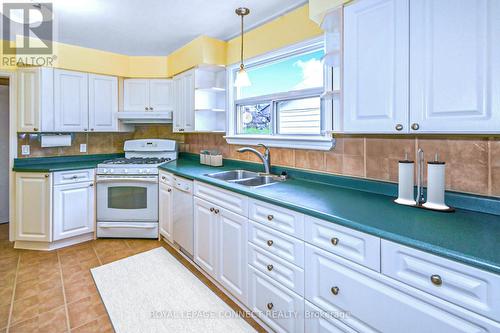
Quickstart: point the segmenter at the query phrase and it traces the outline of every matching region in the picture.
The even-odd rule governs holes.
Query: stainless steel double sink
[[[225,171],[214,173],[206,174],[208,177],[221,180],[232,183],[238,184],[249,187],[256,188],[260,187],[274,184],[279,183],[285,181],[285,179],[279,176],[275,175],[265,174],[244,170],[232,170],[230,171]]]

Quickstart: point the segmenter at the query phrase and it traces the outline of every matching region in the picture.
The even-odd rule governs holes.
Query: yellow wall
[[[165,77],[169,76],[168,71],[168,56],[130,56],[129,59],[129,68],[128,77],[145,77],[149,78],[160,77]]]
[[[346,3],[352,0],[309,0],[309,18],[318,24],[321,24],[323,20],[324,14],[336,8],[341,7],[345,3]]]
[[[184,71],[197,65],[201,64],[226,65],[226,42],[205,36],[200,36],[179,49],[175,51],[168,56],[168,64],[169,76],[172,76]]]
[[[245,45],[244,50],[244,57],[249,58],[308,39],[321,35],[323,32],[318,25],[309,19],[308,5],[304,5],[276,19],[245,33],[244,40]],[[227,64],[237,63],[240,59],[240,36],[228,41],[227,52]]]

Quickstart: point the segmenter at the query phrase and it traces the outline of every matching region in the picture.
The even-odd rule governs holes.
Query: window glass
[[[237,99],[240,99],[298,90],[321,87],[323,86],[323,66],[321,60],[324,54],[323,48],[321,49],[292,56],[258,66],[246,68],[251,82],[251,86],[238,89],[237,94]]]
[[[281,101],[277,103],[277,112],[278,124],[277,129],[279,134],[288,135],[296,134],[309,135],[317,135],[321,134],[321,130],[320,97],[313,97],[311,98],[296,99]]]
[[[238,106],[238,117],[239,125],[238,134],[270,135],[272,132],[271,116],[272,112],[271,107],[271,103],[255,103],[257,104],[241,105]]]
[[[114,186],[108,188],[108,208],[117,209],[147,209],[147,187],[121,186]]]

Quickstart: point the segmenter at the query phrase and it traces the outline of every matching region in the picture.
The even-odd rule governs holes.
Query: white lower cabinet
[[[248,305],[251,311],[255,313],[270,327],[277,332],[304,332],[304,299],[258,271],[250,266],[249,269],[249,282]]]
[[[94,184],[92,179],[92,182],[85,182],[73,184],[59,185],[54,186],[53,227],[53,240],[55,241],[92,232],[94,231]]]
[[[246,304],[247,265],[246,258],[247,228],[247,218],[229,211],[202,199],[194,197],[194,260],[198,265],[215,279],[234,296],[242,302]]]
[[[16,219],[16,240],[21,241],[40,241],[47,242],[51,240],[51,207],[52,203],[51,188],[51,178],[49,173],[16,173],[16,209],[15,213]]]
[[[359,332],[410,333],[430,332],[449,333],[459,333],[500,332],[500,324],[422,292],[332,254],[310,245],[306,245],[305,253],[307,258],[305,269],[306,275],[306,299],[325,311],[343,318],[344,323]]]
[[[159,189],[159,233],[163,236],[169,241],[173,243],[174,239],[173,238],[173,190],[172,186],[163,182],[160,182]]]
[[[356,333],[356,331],[344,324],[333,314],[328,313],[323,311],[309,302],[305,300],[305,313],[304,317],[305,325],[305,332],[310,333]]]

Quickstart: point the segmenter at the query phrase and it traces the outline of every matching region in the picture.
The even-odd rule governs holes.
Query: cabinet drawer
[[[304,267],[304,242],[302,241],[269,228],[252,221],[249,221],[248,240],[260,248],[264,249],[269,252],[302,268]]]
[[[165,184],[167,184],[173,186],[174,184],[174,180],[173,182],[174,177],[172,174],[163,172],[160,171],[159,176],[159,182]]]
[[[225,208],[233,212],[246,217],[248,214],[248,197],[229,191],[213,186],[212,186],[196,181],[194,183],[194,195],[198,197],[211,202],[223,208]]]
[[[304,295],[304,270],[274,255],[269,253],[250,243],[248,245],[248,263],[261,272],[273,279],[281,285],[286,287],[298,294],[302,296]]]
[[[303,320],[304,310],[304,299],[290,291],[250,266],[249,269],[249,308],[255,313],[268,325],[277,332],[299,333],[304,332],[304,324]]]
[[[359,332],[372,332],[399,333],[403,331],[407,333],[435,332],[444,333],[460,333],[499,332],[500,324],[477,314],[425,293],[323,250],[307,244],[305,249],[307,258],[305,270],[306,274],[305,287],[306,299],[323,310],[338,317],[345,324]]]
[[[391,242],[382,240],[382,273],[388,276],[448,301],[498,321],[500,321],[500,276],[414,249]]]
[[[305,325],[305,332],[310,333],[357,333],[355,331],[337,319],[335,316],[325,312],[315,306],[309,302],[305,300],[305,313],[304,317]]]
[[[95,170],[93,169],[86,169],[82,170],[74,170],[66,171],[54,172],[54,185],[59,185],[75,183],[82,182],[94,182],[94,178]]]
[[[334,223],[328,222],[308,216],[305,216],[305,241],[345,258],[379,272],[380,270],[380,239],[376,237],[341,226]]]
[[[302,239],[303,239],[304,229],[304,215],[281,207],[266,203],[261,201],[250,199],[249,202],[249,219],[259,222],[275,229],[296,237]]]

